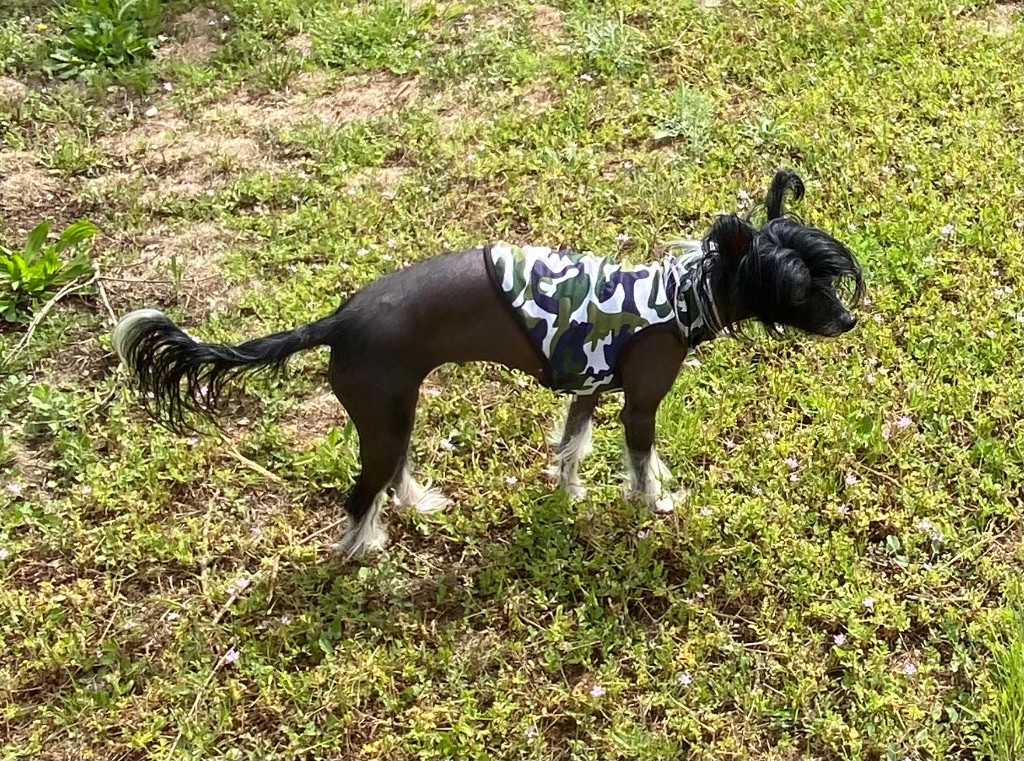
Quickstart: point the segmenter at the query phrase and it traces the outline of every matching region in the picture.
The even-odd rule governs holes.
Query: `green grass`
[[[16,105],[0,97],[0,237],[14,246],[44,217],[58,229],[85,217],[101,227],[91,251],[115,312],[156,305],[203,339],[235,341],[308,322],[378,275],[439,252],[501,237],[651,259],[668,239],[704,233],[717,210],[736,210],[762,194],[776,167],[793,166],[809,185],[799,213],[845,240],[865,264],[871,296],[855,332],[839,341],[720,340],[699,350],[659,413],[659,450],[693,497],[667,520],[622,501],[616,399],[600,406],[595,452],[582,468],[589,499],[571,506],[543,480],[544,440],[564,401],[494,366],[440,369],[421,404],[414,445],[417,468],[456,500],[441,516],[390,514],[392,548],[355,565],[327,556],[356,466],[356,438],[325,386],[323,352],[297,357],[287,377],[253,384],[221,436],[175,437],[148,422],[109,351],[109,319],[99,296],[78,294],[57,304],[0,378],[0,754],[4,757],[410,757],[1007,759],[1021,756],[1020,514],[1024,479],[1023,266],[1020,189],[1021,14],[1005,3],[754,0],[747,3],[562,2],[557,9],[515,3],[300,3],[293,0],[226,0],[204,12],[188,2],[164,2],[156,58],[83,81],[47,79],[44,64],[65,42],[50,4],[20,0],[0,20],[0,73],[30,87]],[[0,326],[0,358],[22,340],[24,327]]]

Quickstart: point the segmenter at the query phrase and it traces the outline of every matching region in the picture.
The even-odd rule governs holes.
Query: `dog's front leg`
[[[665,489],[664,482],[671,480],[671,474],[659,457],[654,446],[656,409],[647,409],[631,406],[628,397],[620,417],[623,423],[627,448],[629,476],[629,491],[627,496],[640,498],[652,511],[662,513],[671,512],[674,508],[675,500],[673,494]]]
[[[559,487],[573,500],[582,499],[586,494],[586,489],[580,484],[578,472],[580,462],[592,450],[592,416],[601,394],[591,394],[584,396],[575,396],[569,406],[565,421],[560,433],[556,433],[549,443],[554,447],[554,461],[548,473],[556,478]]]

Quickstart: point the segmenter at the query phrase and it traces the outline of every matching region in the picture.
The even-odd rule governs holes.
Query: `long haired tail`
[[[329,344],[340,338],[340,312],[296,329],[248,341],[235,347],[200,343],[190,337],[161,312],[153,309],[133,311],[120,320],[113,333],[112,341],[114,349],[133,374],[146,402],[160,422],[179,432],[193,428],[186,420],[185,412],[193,412],[211,419],[217,414],[217,406],[227,383],[255,371],[281,368],[292,354],[315,346]]]

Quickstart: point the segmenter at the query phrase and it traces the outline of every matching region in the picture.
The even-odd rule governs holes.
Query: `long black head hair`
[[[849,329],[855,321],[848,309],[861,303],[865,290],[862,270],[852,252],[842,243],[821,229],[806,224],[784,208],[787,195],[798,201],[805,195],[805,185],[793,170],[783,169],[774,176],[765,203],[743,218],[733,214],[719,216],[702,242],[704,253],[702,299],[719,298],[718,311],[726,324],[714,327],[735,334],[740,332],[740,322],[731,321],[729,315],[756,319],[772,334],[782,334],[786,326],[821,335],[835,335]],[[758,227],[751,219],[765,219]]]

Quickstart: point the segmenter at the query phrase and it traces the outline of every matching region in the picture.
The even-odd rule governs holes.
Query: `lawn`
[[[53,285],[0,327],[0,753],[3,758],[357,758],[1010,759],[1024,756],[1024,610],[1022,586],[1024,265],[1021,131],[1023,26],[1019,4],[968,0],[698,0],[529,3],[253,0],[141,2],[101,29],[104,4],[6,0],[0,15],[0,245],[19,250],[40,220],[53,219],[52,233],[88,219],[98,231],[82,248],[99,276],[79,275],[60,300]],[[110,350],[111,313],[158,306],[203,340],[234,342],[313,320],[371,279],[417,259],[499,238],[653,259],[673,237],[703,235],[718,211],[750,208],[782,165],[802,173],[808,194],[795,211],[845,241],[864,263],[870,295],[856,330],[840,339],[721,339],[696,351],[659,414],[659,451],[692,496],[666,519],[623,500],[617,398],[601,404],[584,501],[570,505],[544,477],[549,431],[565,401],[498,366],[442,367],[425,385],[413,444],[417,469],[456,501],[449,511],[429,516],[388,511],[392,542],[387,552],[346,563],[329,554],[356,465],[356,437],[325,383],[325,352],[296,356],[286,376],[251,382],[218,431],[178,437],[148,420]]]

